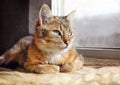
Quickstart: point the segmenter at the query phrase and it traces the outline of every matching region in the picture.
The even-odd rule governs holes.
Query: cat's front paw
[[[60,67],[60,71],[63,72],[70,72],[80,70],[83,65],[84,61],[80,58],[78,58],[80,57],[76,58],[73,62],[68,64],[64,64]]]
[[[61,66],[60,71],[63,72],[71,72],[73,70],[72,66],[68,64],[65,64]]]
[[[39,73],[56,73],[60,72],[60,67],[56,65],[39,65],[40,69],[39,68]]]

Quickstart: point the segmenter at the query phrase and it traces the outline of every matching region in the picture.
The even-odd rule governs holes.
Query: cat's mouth
[[[67,44],[69,45],[65,44],[63,44],[59,47],[64,50],[66,49],[70,49],[72,46],[72,44]]]
[[[64,49],[68,47],[68,44],[61,44],[60,47],[62,49]]]

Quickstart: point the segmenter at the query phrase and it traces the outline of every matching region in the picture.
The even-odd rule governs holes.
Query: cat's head
[[[69,14],[65,16],[57,17],[58,16],[53,16],[51,11],[49,7],[47,6],[49,5],[44,4],[41,8],[39,12],[39,19],[36,25],[36,27],[34,37],[34,41],[37,47],[40,49],[47,51],[62,51],[66,49],[70,49],[71,48],[73,44],[74,36],[72,29],[70,25],[70,21],[72,16],[74,13],[75,12],[72,12]]]

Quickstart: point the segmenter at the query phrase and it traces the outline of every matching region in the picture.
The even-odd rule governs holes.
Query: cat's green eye
[[[71,36],[72,34],[72,32],[69,32],[68,35]]]
[[[58,30],[53,30],[54,35],[61,35],[60,31]]]

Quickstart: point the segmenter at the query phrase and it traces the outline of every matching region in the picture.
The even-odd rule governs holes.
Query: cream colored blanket
[[[6,71],[2,70],[0,72],[0,85],[120,85],[120,66],[115,66],[111,67],[105,67],[99,68],[87,67],[83,67],[80,71],[67,73],[63,73],[49,74],[42,74],[28,73],[17,71],[8,71],[10,70]]]

